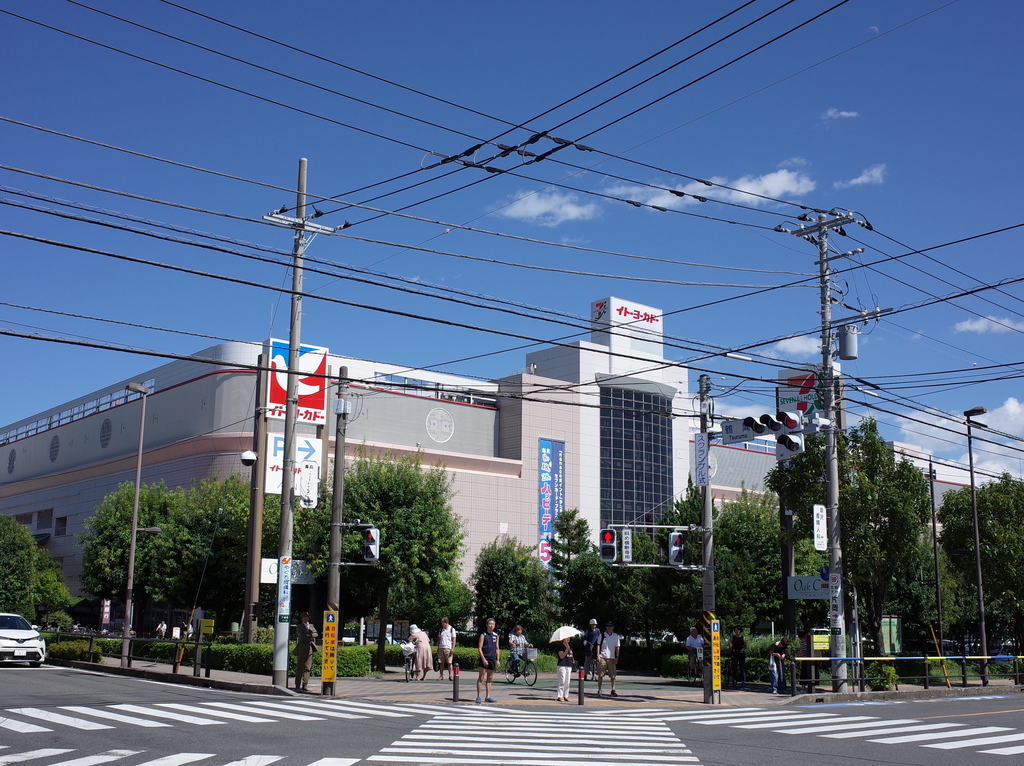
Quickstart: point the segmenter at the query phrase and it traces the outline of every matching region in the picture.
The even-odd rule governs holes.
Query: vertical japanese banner
[[[704,487],[709,486],[709,433],[699,432],[694,434],[695,460],[695,485],[699,487]]]
[[[553,537],[553,521],[564,508],[565,498],[565,442],[540,439],[538,454],[539,480],[538,489],[538,551],[539,559],[544,566],[548,568],[551,557],[551,541]]]

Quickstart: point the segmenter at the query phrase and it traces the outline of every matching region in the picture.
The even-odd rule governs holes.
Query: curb
[[[289,689],[267,683],[240,682],[155,671],[133,668],[124,668],[88,662],[48,659],[47,664],[115,675],[203,688],[211,688],[232,691],[283,696],[299,696]]]

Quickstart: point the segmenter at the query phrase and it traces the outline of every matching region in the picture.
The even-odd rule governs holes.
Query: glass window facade
[[[603,387],[601,391],[600,440],[600,476],[601,520],[603,524],[657,523],[673,497],[671,400],[660,395],[620,388]]]

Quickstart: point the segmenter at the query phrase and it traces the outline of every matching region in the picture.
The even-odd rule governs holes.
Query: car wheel
[[[41,661],[33,661],[29,663],[31,667],[36,668],[40,667],[42,663]]]

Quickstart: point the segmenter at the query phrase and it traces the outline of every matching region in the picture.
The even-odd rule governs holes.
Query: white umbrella
[[[555,631],[551,636],[550,641],[552,643],[559,642],[567,638],[571,638],[581,634],[581,631],[571,626],[562,626]]]

